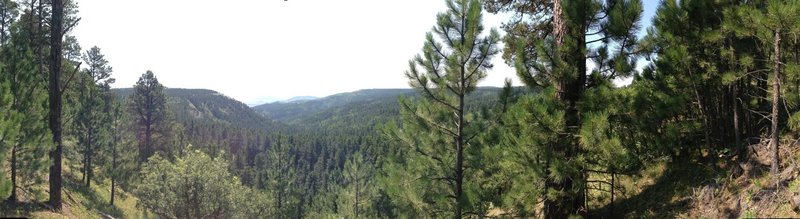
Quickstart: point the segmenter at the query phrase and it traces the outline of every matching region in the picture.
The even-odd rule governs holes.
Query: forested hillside
[[[270,103],[254,106],[253,109],[276,121],[281,121],[290,124],[306,124],[305,121],[319,113],[329,113],[351,108],[346,106],[352,104],[364,106],[374,106],[380,108],[393,108],[396,106],[387,106],[386,103],[390,105],[395,105],[397,98],[402,95],[413,94],[413,90],[407,89],[372,89],[368,90],[361,90],[353,92],[337,94],[321,98],[310,100],[279,102]]]
[[[401,97],[418,98],[419,96],[411,89],[370,89],[332,95],[312,100],[268,103],[252,107],[258,112],[270,118],[288,125],[300,128],[318,129],[314,131],[330,131],[346,129],[358,132],[362,135],[380,134],[375,130],[385,123],[399,119],[400,107],[398,101]],[[502,88],[481,87],[474,93],[467,97],[467,102],[474,103],[478,106],[487,106],[496,102]],[[515,88],[517,93],[528,92],[523,88]]]
[[[177,120],[183,123],[200,122],[216,122],[228,125],[257,129],[280,129],[281,125],[273,122],[258,114],[245,104],[215,91],[203,89],[190,89],[166,88],[165,93],[169,98],[169,107],[175,115]],[[124,88],[112,90],[123,98],[127,97],[133,94],[133,89]]]
[[[434,26],[422,38],[418,56],[410,53],[405,72],[371,68],[381,74],[404,75],[409,88],[360,90],[318,98],[307,96],[252,107],[214,90],[172,88],[157,76],[172,73],[141,69],[135,83],[118,85],[117,77],[130,73],[117,72],[101,47],[83,48],[71,31],[82,21],[76,0],[26,1],[0,0],[0,171],[0,217],[71,218],[640,218],[739,218],[800,216],[800,147],[800,2],[789,0],[734,1],[660,0],[651,19],[643,19],[644,3],[638,0],[447,0],[444,9],[428,22]],[[517,80],[506,79],[504,87],[483,86],[488,77],[498,73],[491,60],[498,57],[515,70]],[[506,19],[498,29],[486,26],[484,16],[491,14]],[[290,40],[292,45],[309,54],[328,48],[306,47],[308,42]],[[324,58],[351,63],[345,56]],[[210,52],[210,56],[228,56],[237,54]]]

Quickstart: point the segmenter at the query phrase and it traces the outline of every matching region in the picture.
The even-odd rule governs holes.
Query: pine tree
[[[465,97],[476,89],[477,84],[486,76],[486,71],[492,67],[489,61],[498,51],[496,46],[500,38],[496,30],[491,30],[488,35],[483,36],[484,28],[482,24],[482,7],[477,0],[446,1],[448,10],[437,15],[437,22],[432,33],[427,34],[422,54],[409,61],[409,70],[405,73],[409,80],[409,84],[423,96],[415,101],[406,99],[401,101],[403,122],[392,135],[403,142],[410,150],[403,164],[414,178],[396,178],[396,184],[407,191],[420,193],[404,198],[420,200],[409,200],[417,208],[431,216],[461,218],[469,214],[485,215],[487,203],[480,197],[479,184],[475,179],[478,172],[474,156],[482,148],[476,138],[483,133],[486,121],[476,115],[467,112],[468,107]],[[413,203],[419,201],[424,203]]]
[[[375,195],[373,181],[374,167],[366,160],[360,152],[356,152],[346,162],[342,173],[344,182],[344,187],[341,191],[339,198],[338,211],[340,215],[346,218],[355,218],[376,217],[369,212],[370,206]]]
[[[769,119],[770,123],[769,130],[770,153],[773,158],[771,164],[771,174],[779,174],[780,162],[779,150],[780,142],[780,125],[784,122],[779,121],[781,103],[785,101],[782,92],[786,87],[782,88],[782,84],[787,83],[786,79],[798,78],[798,58],[791,59],[791,48],[797,49],[798,32],[800,32],[800,3],[794,1],[768,0],[744,5],[726,11],[726,29],[733,33],[739,38],[754,39],[758,48],[762,48],[763,57],[769,57],[769,59],[755,59],[752,54],[739,54],[745,69],[751,69],[757,66],[765,67],[754,71],[770,71],[769,79],[772,85],[770,90],[771,94],[770,101],[771,109],[769,113]],[[733,77],[744,77],[748,72],[736,72]],[[763,60],[761,64],[753,64],[754,60]]]
[[[19,15],[18,4],[11,0],[0,0],[0,46],[6,43],[10,36],[12,25],[16,20],[18,15]]]
[[[114,78],[110,78],[112,69],[101,53],[99,48],[94,46],[83,55],[83,60],[87,67],[82,73],[84,78],[82,81],[81,92],[79,98],[81,103],[75,119],[76,134],[78,135],[78,142],[82,147],[81,151],[83,155],[83,166],[82,170],[86,188],[90,188],[94,168],[93,164],[98,156],[102,156],[102,149],[101,145],[107,145],[109,140],[108,131],[111,123],[109,118],[110,102],[110,85],[114,82]]]
[[[291,141],[282,135],[273,143],[268,140],[269,147],[266,152],[259,154],[255,159],[255,165],[262,169],[258,172],[257,181],[258,188],[269,192],[269,199],[272,201],[271,211],[279,217],[291,217],[299,207],[300,200],[297,196],[298,191],[302,185],[298,182],[296,173],[297,159],[292,151]]]
[[[2,80],[0,82],[0,109],[2,109],[2,113],[0,113],[0,165],[2,165],[6,158],[8,151],[16,142],[17,136],[16,138],[17,132],[20,128],[20,121],[22,117],[17,111],[12,110],[13,100],[13,95],[10,89],[11,85],[10,81]],[[0,197],[5,197],[15,187],[6,179],[6,175],[2,174],[0,177]],[[0,75],[5,75],[6,73],[3,69],[4,63],[0,61]]]
[[[17,22],[15,28],[12,28],[12,35],[7,44],[2,47],[0,62],[6,63],[1,70],[5,73],[0,76],[0,80],[9,82],[12,95],[12,105],[10,109],[24,115],[19,121],[19,130],[16,130],[16,139],[12,140],[10,159],[11,178],[13,189],[7,200],[12,203],[17,202],[17,190],[27,183],[37,183],[42,180],[37,173],[43,170],[48,160],[43,158],[45,153],[51,148],[44,142],[47,136],[47,127],[42,122],[46,116],[46,93],[43,75],[38,74],[35,65],[35,58],[26,40],[28,36],[20,30]]]
[[[533,175],[543,178],[544,214],[545,218],[565,218],[572,214],[585,214],[585,173],[592,166],[587,157],[594,156],[587,151],[602,147],[619,148],[612,136],[584,136],[583,133],[600,133],[609,132],[607,123],[611,112],[606,111],[607,103],[590,99],[587,95],[599,90],[609,90],[609,80],[632,75],[634,71],[636,35],[642,10],[641,1],[633,0],[620,1],[570,0],[532,1],[486,1],[487,8],[492,12],[509,11],[516,14],[504,28],[507,33],[504,57],[508,63],[513,64],[521,81],[531,88],[546,88],[541,99],[522,102],[528,114],[523,114],[520,123],[536,121],[530,125],[543,126],[532,130],[543,130],[547,132],[527,136],[527,140],[507,142],[509,147],[545,147],[533,150],[543,152],[532,157],[522,155],[519,161],[530,167]],[[590,70],[586,61],[593,61],[596,67]],[[518,133],[513,138],[525,137],[526,133]],[[603,138],[608,142],[593,142]],[[547,106],[535,106],[539,104],[550,104]],[[592,105],[587,102],[593,102],[601,105]],[[559,128],[553,122],[560,122]]]
[[[111,137],[111,141],[109,144],[108,152],[110,157],[104,168],[106,174],[111,182],[111,192],[110,205],[114,205],[116,191],[120,184],[125,184],[133,174],[136,168],[137,152],[134,147],[134,139],[130,127],[129,115],[124,109],[124,103],[112,94],[107,101],[111,103],[109,111],[110,127],[109,133]]]
[[[164,151],[164,145],[167,141],[168,133],[170,126],[167,104],[167,97],[164,92],[164,86],[159,83],[152,71],[148,71],[140,77],[140,78],[134,86],[134,93],[131,97],[130,106],[136,122],[136,135],[138,140],[139,156],[139,161],[144,162],[157,151]]]
[[[49,127],[52,133],[55,149],[50,152],[50,157],[54,163],[50,168],[49,183],[50,181],[50,196],[49,203],[55,210],[61,211],[62,197],[61,191],[62,187],[62,156],[63,152],[62,129],[62,95],[63,91],[61,85],[62,43],[64,11],[64,4],[63,0],[52,0],[52,17],[50,20],[50,47],[50,65],[49,90]]]

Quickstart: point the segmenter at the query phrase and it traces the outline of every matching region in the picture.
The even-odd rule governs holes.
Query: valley
[[[735,1],[731,0],[502,0],[314,1],[182,2],[176,1],[0,0],[0,217],[47,218],[650,218],[800,218],[800,8],[800,1],[778,0]]]

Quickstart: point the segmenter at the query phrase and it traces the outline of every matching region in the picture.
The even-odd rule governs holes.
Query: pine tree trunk
[[[747,158],[749,153],[746,146],[742,144],[741,137],[741,131],[739,123],[739,111],[738,106],[739,102],[738,97],[739,97],[738,88],[738,82],[734,83],[732,88],[733,90],[733,104],[732,102],[733,110],[733,120],[735,139],[735,146],[739,151],[739,162],[744,162]]]
[[[7,203],[12,204],[12,205],[17,203],[18,201],[17,188],[18,190],[17,174],[18,170],[17,166],[17,150],[18,146],[15,144],[12,149],[11,158],[10,169],[11,167],[11,176],[12,186],[11,195],[6,199]]]
[[[7,18],[6,15],[7,14],[5,10],[10,10],[6,8],[5,7],[3,11],[0,11],[0,15],[2,15],[2,17],[0,17],[0,21],[4,22],[1,24],[0,25],[0,45],[4,44],[6,40],[6,33],[7,25],[5,22]]]
[[[88,126],[87,129],[87,134],[88,136],[87,141],[86,150],[84,154],[85,158],[84,164],[85,186],[87,189],[90,188],[90,182],[92,175],[92,160],[93,140],[95,132],[94,127],[93,118],[94,114],[92,106],[88,106],[89,108],[88,116],[87,121]],[[90,102],[88,103],[94,104],[92,101],[92,96],[91,87],[86,91],[89,92],[87,96]],[[91,84],[88,86],[94,86],[94,84]]]
[[[152,133],[152,121],[149,120],[151,119],[148,119],[145,130],[144,142],[143,149],[140,150],[140,160],[142,163],[147,161],[147,160],[151,154],[149,153],[153,150],[151,149]]]
[[[93,174],[92,167],[92,156],[91,152],[88,153],[90,153],[87,157],[87,170],[86,168],[87,173],[86,186],[87,189],[90,188],[92,175]]]
[[[40,74],[45,75],[45,57],[44,50],[45,42],[43,31],[44,33],[44,21],[45,23],[44,14],[44,0],[38,0],[38,7],[36,15],[38,15],[37,24],[38,25],[36,31],[39,34],[33,34],[32,40],[36,41],[35,46],[37,51],[36,51],[38,66]],[[34,16],[32,13],[31,17],[32,21]],[[52,3],[55,4],[55,2]]]
[[[461,219],[463,212],[462,207],[464,206],[463,187],[463,177],[464,147],[463,129],[464,123],[464,114],[465,102],[464,102],[466,79],[466,70],[463,64],[461,67],[461,78],[460,82],[461,88],[461,93],[459,93],[459,105],[457,113],[456,111],[457,121],[457,135],[454,139],[456,143],[456,155],[455,172],[456,170],[455,179],[455,196],[456,202],[454,218]]]
[[[562,54],[556,53],[558,58],[575,65],[575,72],[565,72],[565,66],[555,66],[561,75],[560,81],[556,84],[559,100],[565,104],[565,125],[567,132],[560,137],[561,141],[554,149],[556,156],[560,156],[564,159],[569,160],[579,153],[579,147],[577,139],[577,135],[582,125],[580,111],[577,104],[582,98],[587,78],[586,74],[587,70],[585,51],[585,27],[579,23],[571,26],[566,25],[561,1],[554,1],[553,29],[556,39],[556,51],[563,50],[562,37],[574,37],[576,41],[574,47]],[[559,200],[545,201],[545,214],[545,218],[566,218],[574,214],[583,215],[585,208],[585,189],[574,189],[574,184],[585,180],[582,175],[568,177],[561,182],[550,182],[549,188],[567,193]]]
[[[781,73],[780,58],[781,54],[780,47],[781,41],[780,30],[775,31],[774,45],[773,87],[772,103],[771,122],[771,153],[773,157],[770,174],[775,175],[779,172],[780,157],[779,156],[779,139],[778,122],[780,90],[780,83]]]
[[[553,31],[555,39],[555,58],[561,58],[560,50],[562,46],[564,31],[565,33],[565,27],[561,3],[559,0],[553,0]],[[554,200],[549,198],[545,198],[544,205],[544,218],[566,218],[567,216],[565,209],[563,209],[563,203],[560,203],[560,200]],[[545,182],[545,191],[550,190],[563,191],[564,184],[555,182],[551,177],[546,177]],[[567,86],[562,79],[559,83],[555,83],[557,92],[556,94],[558,98],[563,100],[565,97]],[[552,156],[559,156],[559,146],[551,147],[553,155],[549,156],[545,166],[549,167],[552,165]],[[548,176],[550,171],[546,170]],[[564,139],[564,136],[560,136],[561,139]]]
[[[51,45],[50,60],[49,95],[49,127],[51,130],[55,147],[49,154],[53,164],[50,168],[49,181],[50,192],[49,203],[55,210],[60,211],[62,203],[62,196],[61,192],[62,186],[62,153],[63,149],[62,134],[62,100],[60,82],[61,73],[62,51],[63,8],[64,4],[62,0],[52,0],[51,37],[50,41]]]
[[[115,194],[115,179],[112,175],[111,180],[111,192],[110,205],[114,206]]]
[[[113,136],[112,155],[112,159],[111,168],[112,168],[110,176],[111,184],[111,190],[110,205],[114,205],[116,185],[115,182],[116,182],[117,168],[117,145],[119,141],[118,137],[117,129],[116,131],[117,125],[116,123],[117,121],[115,117],[114,123],[113,127],[115,131],[113,132],[114,138]]]
[[[360,187],[359,189],[360,184],[359,179],[357,176],[355,182],[356,190],[355,195],[354,214],[355,218],[359,218],[359,210],[360,192],[359,194]],[[356,168],[359,170],[361,169]],[[357,165],[359,164],[354,164]]]

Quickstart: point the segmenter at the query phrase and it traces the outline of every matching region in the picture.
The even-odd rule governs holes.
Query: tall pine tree
[[[110,86],[115,80],[110,78],[112,70],[105,59],[99,48],[95,46],[84,53],[83,60],[87,67],[82,73],[80,101],[80,107],[74,120],[78,142],[81,147],[81,152],[83,156],[82,162],[83,166],[82,171],[86,188],[90,188],[94,168],[93,163],[96,162],[96,157],[102,154],[103,145],[107,145],[109,140],[108,131],[111,124],[109,116],[110,104]]]
[[[374,175],[375,171],[374,167],[364,157],[360,152],[356,152],[350,159],[346,161],[342,173],[344,181],[344,187],[341,191],[339,198],[338,211],[341,216],[348,218],[356,218],[375,217],[370,210],[370,205],[375,197]]]
[[[504,27],[507,33],[504,57],[509,64],[513,64],[521,81],[531,88],[545,88],[543,99],[530,101],[524,116],[530,118],[519,118],[522,125],[542,126],[531,130],[546,130],[542,133],[527,135],[528,140],[508,142],[510,147],[544,147],[533,150],[543,152],[532,157],[521,155],[519,161],[530,167],[532,171],[542,170],[534,176],[542,177],[544,190],[544,216],[548,218],[565,218],[570,215],[585,214],[585,174],[593,166],[590,151],[605,147],[602,151],[611,151],[620,146],[613,137],[604,134],[611,126],[607,125],[611,112],[606,111],[607,103],[596,100],[586,94],[597,91],[609,93],[610,80],[632,75],[635,64],[636,40],[642,9],[641,1],[633,0],[556,0],[550,1],[530,0],[526,1],[486,1],[487,8],[493,12],[511,12],[515,14]],[[593,61],[595,68],[589,68],[587,61]],[[518,133],[511,138],[519,138],[522,133]],[[586,137],[583,133],[596,135]],[[535,106],[539,104],[548,104],[548,106]]]
[[[138,156],[131,128],[131,122],[129,114],[124,109],[124,103],[116,97],[113,93],[106,101],[110,103],[109,115],[110,128],[109,132],[111,140],[108,146],[107,150],[109,154],[106,162],[104,166],[104,172],[111,181],[110,205],[114,205],[116,194],[120,184],[125,185],[133,174],[138,160]]]
[[[21,115],[17,112],[11,109],[13,102],[13,95],[10,91],[10,82],[3,80],[0,83],[0,109],[3,109],[0,115],[0,166],[4,163],[9,149],[15,144],[16,136],[19,129]],[[13,186],[3,173],[0,177],[0,197],[5,197],[9,191],[13,189]],[[5,73],[2,69],[4,63],[0,62],[0,75]]]
[[[484,132],[487,122],[482,118],[467,111],[469,106],[465,99],[467,95],[473,92],[480,81],[487,76],[486,71],[492,67],[489,60],[498,53],[497,44],[500,39],[496,30],[489,31],[485,36],[482,21],[482,6],[478,0],[447,0],[447,11],[437,14],[437,22],[432,32],[427,34],[422,53],[409,61],[409,69],[405,74],[409,80],[409,84],[419,92],[421,97],[416,100],[406,99],[401,100],[401,112],[404,122],[392,134],[394,138],[402,141],[409,151],[406,158],[398,165],[405,165],[405,173],[396,173],[395,197],[406,200],[413,208],[429,216],[461,218],[468,215],[485,215],[488,204],[481,195],[481,185],[477,181],[479,166],[477,155],[481,148],[481,144],[477,138]]]
[[[170,126],[169,117],[167,106],[167,97],[164,92],[164,86],[159,83],[152,71],[148,71],[142,75],[134,86],[134,93],[130,98],[130,108],[134,116],[139,152],[139,161],[144,162],[157,151],[163,151],[167,140]]]
[[[46,143],[47,131],[46,124],[42,122],[46,116],[46,89],[44,75],[38,74],[35,64],[35,58],[26,38],[30,36],[20,28],[20,23],[15,23],[10,39],[0,50],[2,57],[0,62],[5,62],[0,80],[10,82],[10,88],[12,95],[12,105],[10,109],[24,115],[19,121],[16,139],[13,140],[10,157],[11,178],[13,187],[12,193],[7,200],[12,203],[18,201],[17,190],[27,184],[39,183],[42,179],[39,174],[44,168],[48,160],[43,157],[50,148]]]
[[[64,10],[64,4],[63,0],[52,0],[52,16],[50,20],[50,57],[49,64],[50,68],[48,92],[49,98],[49,127],[52,133],[55,149],[51,151],[49,155],[54,164],[50,167],[49,179],[50,187],[50,195],[49,204],[58,211],[61,211],[62,199],[62,157],[63,153],[62,126],[62,95],[63,91],[61,85],[62,45]]]
[[[780,164],[780,158],[779,154],[781,126],[787,123],[779,121],[781,116],[780,109],[785,102],[783,93],[787,90],[792,91],[790,86],[781,86],[787,82],[796,82],[800,75],[796,53],[792,54],[792,49],[797,49],[800,29],[800,5],[797,1],[767,0],[738,6],[725,11],[726,18],[725,29],[735,34],[738,38],[751,40],[759,50],[760,54],[734,54],[745,69],[756,69],[749,72],[733,72],[732,77],[737,78],[744,77],[751,72],[771,72],[768,76],[771,86],[768,90],[772,94],[769,98],[770,105],[769,116],[769,131],[770,153],[772,157],[771,168],[771,174],[779,174]],[[797,91],[796,87],[793,91]]]

